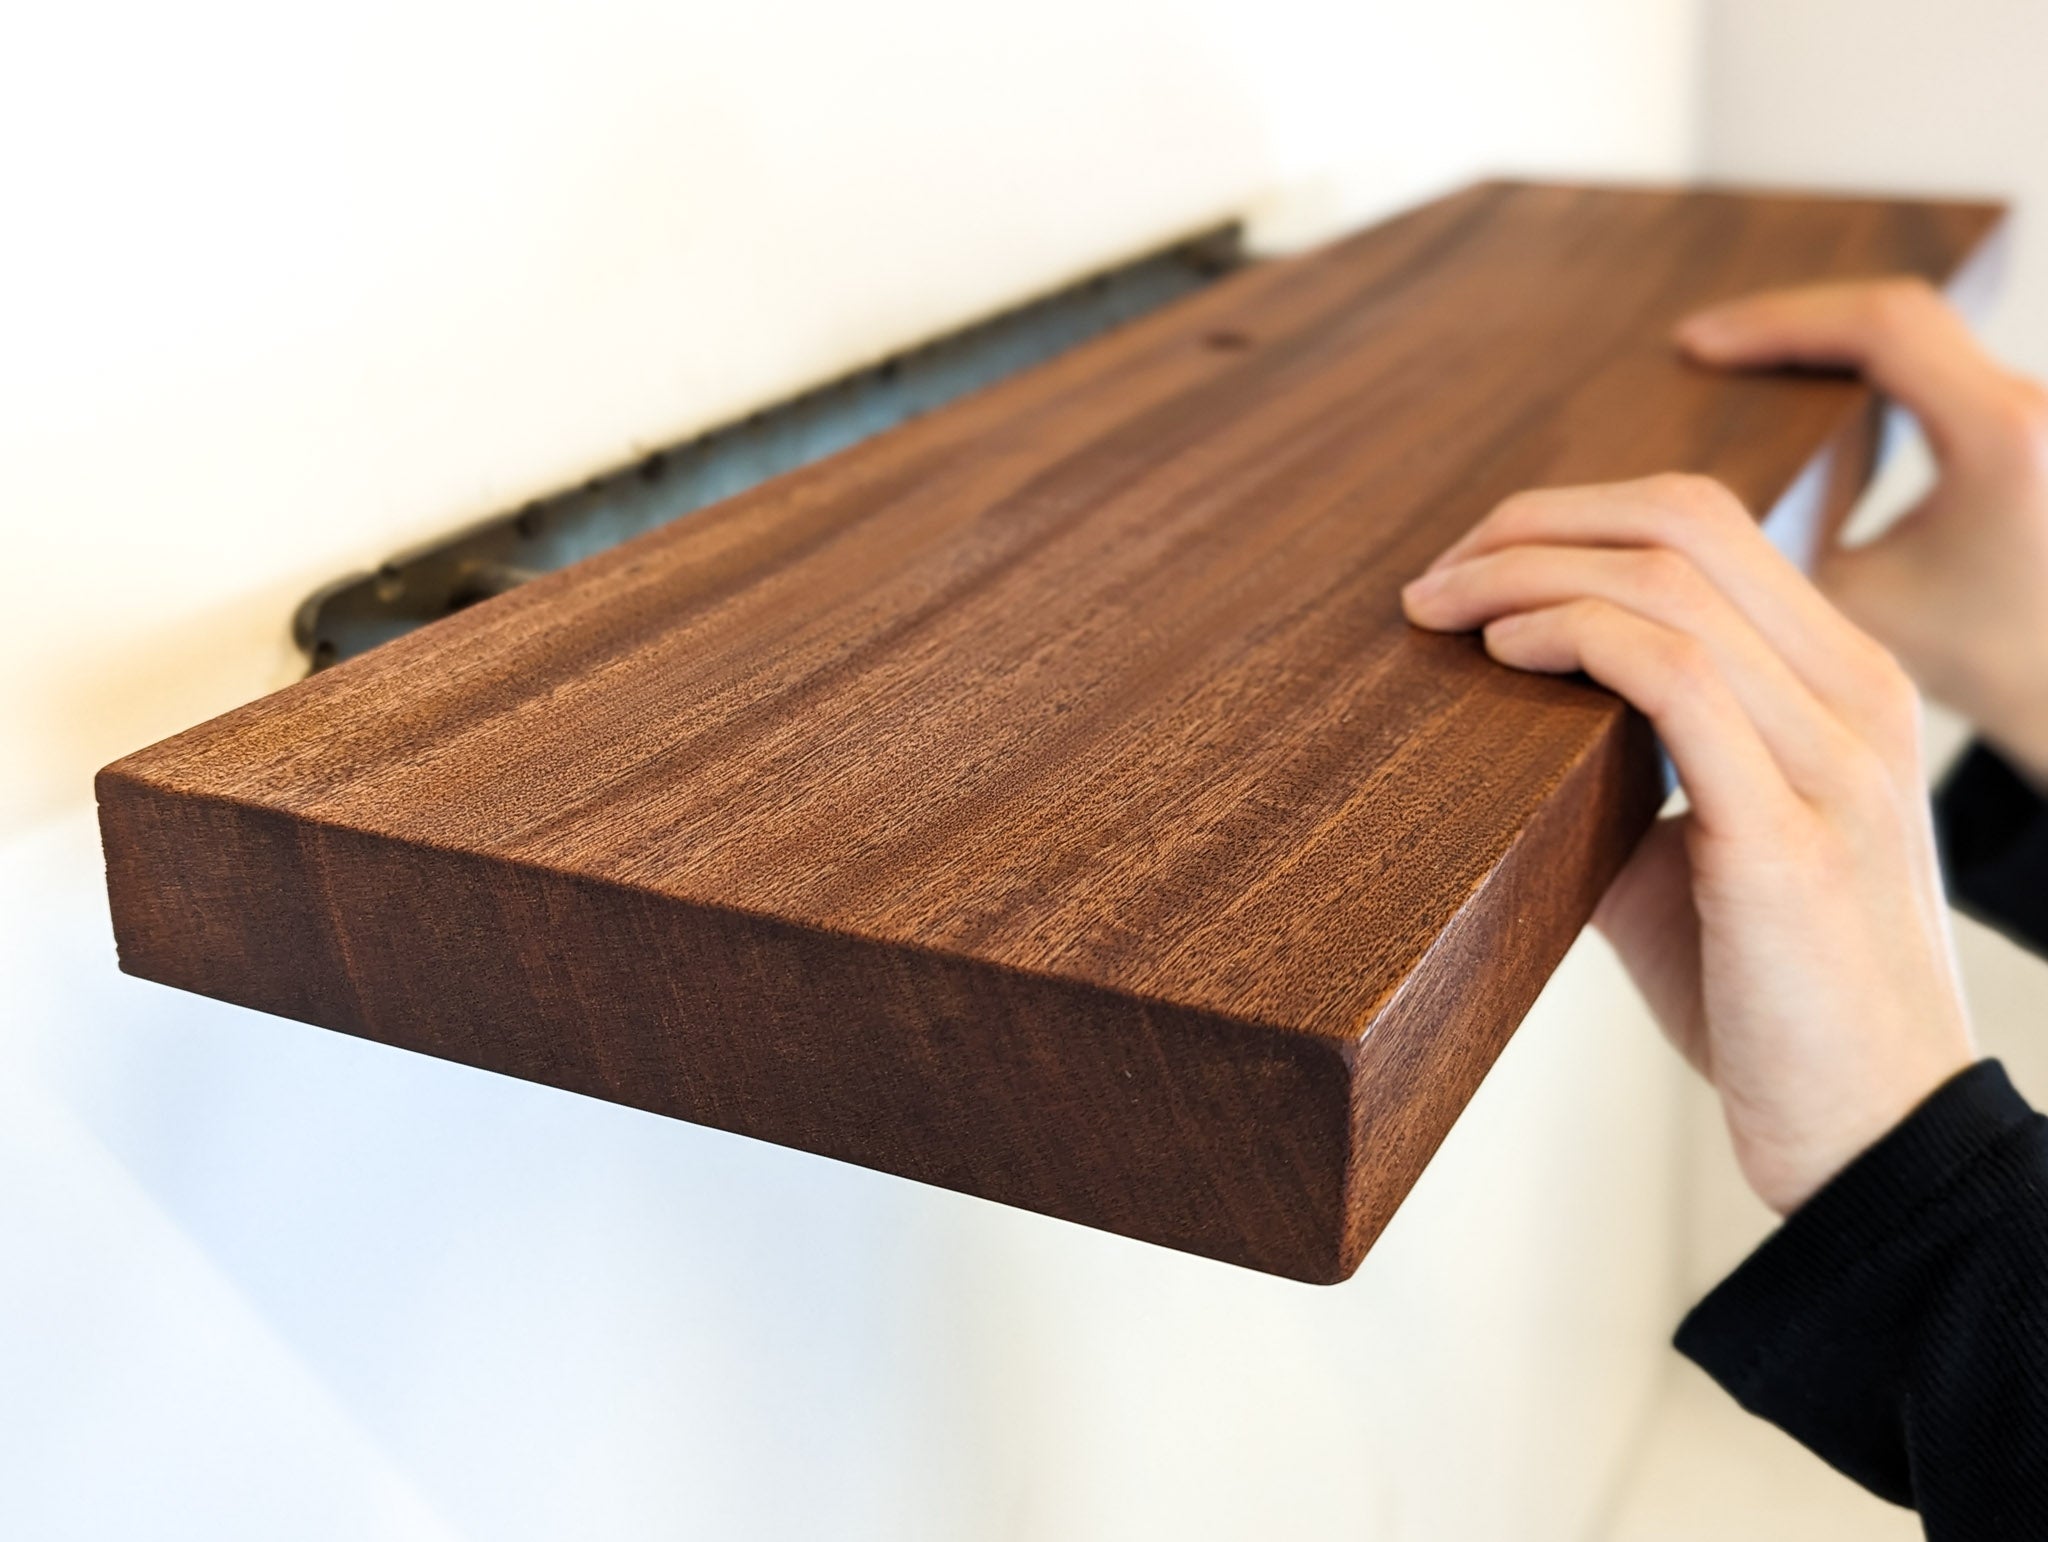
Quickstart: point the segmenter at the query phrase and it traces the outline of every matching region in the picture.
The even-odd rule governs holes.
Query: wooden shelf
[[[147,978],[426,1053],[766,1139],[1278,1274],[1329,1282],[1351,1273],[1479,1082],[1660,801],[1653,747],[1642,723],[1595,687],[1495,668],[1471,639],[1422,635],[1402,623],[1397,588],[1499,498],[1520,487],[1689,469],[1712,473],[1762,511],[1832,453],[1836,509],[1861,480],[1871,399],[1854,381],[1813,375],[1729,378],[1684,366],[1666,340],[1685,310],[1762,284],[1908,270],[1946,281],[1999,221],[1993,206],[1483,184],[1304,257],[1257,265],[1023,375],[130,756],[100,774],[101,819],[121,966]]]

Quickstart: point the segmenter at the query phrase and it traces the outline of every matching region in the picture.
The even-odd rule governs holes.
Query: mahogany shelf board
[[[1761,513],[1833,453],[1835,505],[1856,486],[1869,394],[1847,378],[1716,374],[1684,365],[1668,343],[1671,323],[1697,305],[1766,284],[1911,271],[1946,282],[2000,220],[1991,205],[1485,183],[1305,256],[1263,263],[972,397],[215,719],[107,767],[98,786],[115,933],[126,971],[237,1003],[1307,1281],[1347,1277],[1444,1136],[1661,801],[1654,747],[1642,721],[1586,682],[1521,675],[1490,664],[1475,641],[1406,627],[1398,587],[1513,489],[1688,469],[1718,476]]]

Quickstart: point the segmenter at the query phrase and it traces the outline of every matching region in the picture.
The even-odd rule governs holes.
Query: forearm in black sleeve
[[[1812,1198],[1686,1318],[1676,1342],[1748,1409],[1780,1426],[1833,1465],[1886,1499],[1916,1508],[1933,1542],[2048,1540],[2048,1122],[2017,1094],[1999,1063],[1987,1060],[1961,1073]]]
[[[1974,744],[1945,779],[1936,796],[1935,807],[1949,891],[1958,907],[2004,932],[2031,950],[2048,956],[2048,800],[1989,746]]]

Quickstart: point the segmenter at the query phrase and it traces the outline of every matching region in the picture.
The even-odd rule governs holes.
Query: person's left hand
[[[1504,502],[1403,592],[1409,619],[1435,631],[1482,629],[1488,653],[1514,668],[1556,673],[1584,670],[1651,718],[1676,766],[1692,807],[1655,827],[1604,898],[1594,920],[1615,945],[1671,1039],[1718,1090],[1743,1172],[1766,1203],[1787,1214],[1975,1057],[1953,964],[1919,752],[1918,696],[1892,657],[1847,621],[1767,540],[1732,493],[1703,477],[1671,476],[1624,484],[1527,492]]]

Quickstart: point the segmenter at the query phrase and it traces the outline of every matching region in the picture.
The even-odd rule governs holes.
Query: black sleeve
[[[1783,1428],[1834,1466],[1882,1497],[1916,1508],[1932,1542],[2048,1540],[2048,1122],[2019,1096],[1996,1060],[1963,1071],[1819,1192],[1688,1315],[1677,1334],[1678,1347],[1715,1377],[1744,1407]]]
[[[2048,801],[1993,751],[1979,742],[1957,764],[1935,795],[1936,818],[1951,899],[1964,911],[1998,928],[2032,951],[2048,955]]]

